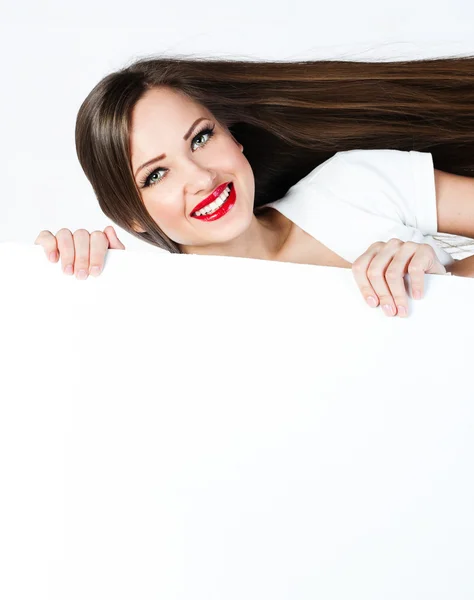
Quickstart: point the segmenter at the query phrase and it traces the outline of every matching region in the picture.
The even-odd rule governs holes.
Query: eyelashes
[[[153,170],[146,172],[144,178],[139,181],[139,187],[144,188],[150,187],[162,181],[166,175],[163,175],[161,178],[151,182],[151,179],[157,172],[167,170],[162,167],[158,167]],[[197,138],[206,134],[209,135],[208,139],[198,147],[200,148],[204,147],[210,140],[214,135],[215,125],[211,126],[207,125],[196,134],[193,138],[191,142],[191,146]]]

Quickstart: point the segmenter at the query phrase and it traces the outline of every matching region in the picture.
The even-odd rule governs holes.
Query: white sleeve
[[[363,198],[361,206],[370,210],[377,214],[392,214],[408,226],[416,228],[424,235],[437,234],[437,216],[434,168],[431,154],[416,151],[374,150],[363,151],[358,150],[337,153],[342,163],[350,175],[358,198]],[[374,185],[372,190],[366,188],[369,181]]]
[[[354,262],[373,243],[379,241],[386,242],[393,238],[431,245],[443,266],[451,265],[455,260],[430,236],[437,233],[437,211],[433,161],[430,153],[384,149],[380,150],[355,150],[340,152],[314,170],[288,191],[288,208],[295,211],[295,223],[309,223],[309,228],[299,225],[329,248],[350,262]]]

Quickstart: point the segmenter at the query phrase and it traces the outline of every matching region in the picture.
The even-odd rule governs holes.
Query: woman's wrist
[[[460,260],[455,260],[454,263],[446,267],[446,270],[453,275],[463,277],[470,277],[474,278],[474,255]]]

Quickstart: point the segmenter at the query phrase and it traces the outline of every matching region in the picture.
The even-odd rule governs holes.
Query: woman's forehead
[[[151,89],[137,103],[133,111],[130,126],[130,148],[133,158],[132,162],[140,162],[144,154],[147,159],[151,148],[155,149],[158,139],[163,138],[167,140],[176,134],[180,138],[189,131],[190,125],[200,118],[208,118],[212,115],[199,104],[180,94],[168,89]],[[160,152],[167,152],[163,147]]]
[[[147,91],[141,99],[136,103],[132,116],[132,121],[135,125],[140,126],[143,120],[146,121],[151,118],[155,118],[164,121],[171,119],[175,119],[179,120],[191,118],[197,111],[207,113],[204,107],[178,91],[167,88],[154,88]]]

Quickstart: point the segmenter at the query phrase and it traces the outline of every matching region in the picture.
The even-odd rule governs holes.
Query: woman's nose
[[[206,167],[200,166],[194,163],[194,166],[187,171],[186,188],[191,193],[195,193],[212,188],[211,192],[217,185],[217,175],[215,171]]]

